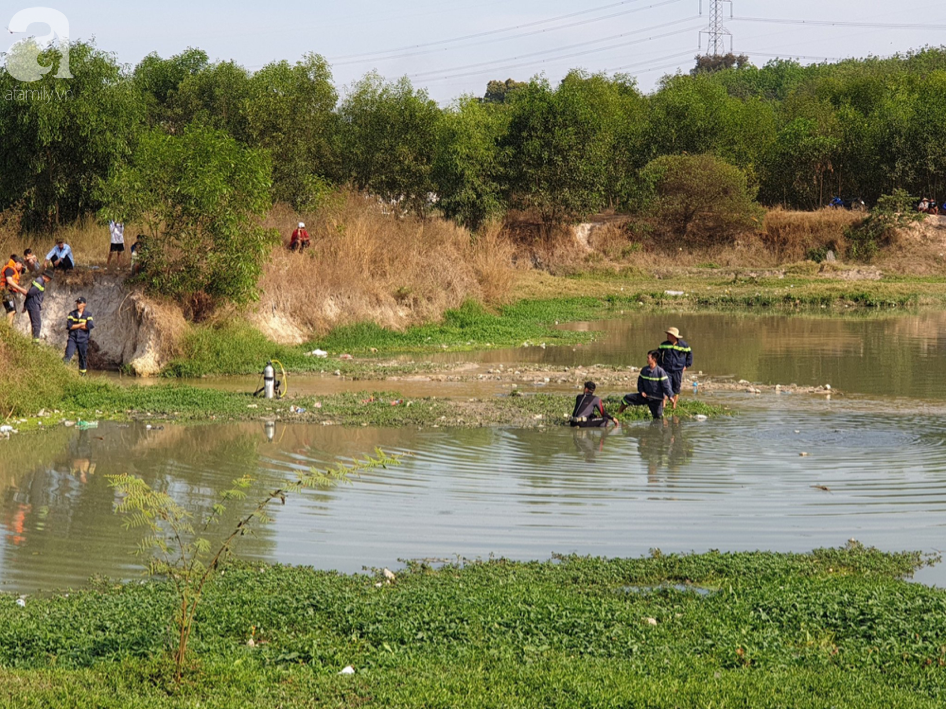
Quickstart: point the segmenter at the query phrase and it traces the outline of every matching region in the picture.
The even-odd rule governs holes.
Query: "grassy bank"
[[[435,398],[408,400],[397,391],[348,393],[325,396],[303,396],[274,400],[261,400],[246,394],[170,383],[150,386],[123,386],[105,381],[82,378],[62,365],[57,355],[49,348],[36,346],[27,339],[3,327],[0,331],[0,356],[13,365],[0,370],[0,405],[4,418],[30,417],[26,427],[56,424],[62,419],[144,419],[190,421],[257,419],[263,417],[325,424],[392,426],[410,425],[467,426],[507,425],[530,427],[561,424],[575,401],[572,396],[548,394],[500,397],[459,401]],[[677,413],[682,416],[723,414],[724,409],[685,399]],[[623,417],[628,420],[646,417],[643,409],[627,410]],[[607,403],[615,412],[620,402],[612,396]],[[368,365],[345,362],[354,369]],[[47,413],[42,417],[36,416],[42,409]]]
[[[445,312],[440,321],[396,331],[370,322],[339,327],[301,347],[279,346],[245,324],[196,327],[183,342],[181,356],[169,364],[164,373],[176,377],[257,373],[266,359],[277,358],[292,372],[339,371],[343,374],[358,377],[416,371],[425,365],[387,364],[381,369],[376,363],[338,360],[340,354],[372,357],[401,353],[415,354],[544,344],[560,345],[591,341],[596,333],[567,331],[554,328],[560,323],[611,318],[658,310],[690,311],[711,310],[798,314],[827,313],[832,314],[928,307],[946,308],[946,277],[893,277],[880,280],[848,280],[812,275],[804,264],[796,272],[723,274],[716,269],[692,269],[658,277],[637,272],[586,273],[568,278],[532,271],[521,274],[511,304],[490,309],[472,301]],[[305,353],[317,348],[331,353],[328,360],[308,357]]]
[[[26,427],[57,425],[62,420],[134,419],[160,421],[229,421],[267,419],[333,425],[474,427],[502,425],[520,427],[563,425],[574,404],[573,396],[544,394],[463,400],[432,398],[405,399],[398,391],[369,391],[321,396],[304,396],[275,400],[258,399],[247,394],[176,385],[136,386],[125,387],[106,383],[91,382],[79,386],[62,397],[48,400],[45,409],[53,414],[36,418],[38,409],[16,413],[28,417]],[[681,417],[726,415],[727,409],[684,398],[676,413]],[[645,407],[630,408],[618,418],[627,421],[649,419]],[[616,413],[620,398],[613,396],[605,401],[610,410]]]
[[[190,669],[180,687],[173,683],[167,657],[173,594],[166,584],[97,585],[89,590],[29,599],[21,609],[9,595],[0,604],[0,707],[243,707],[251,705],[292,707],[419,706],[589,707],[638,706],[657,707],[732,706],[773,707],[939,707],[946,697],[946,592],[898,580],[924,563],[918,553],[883,554],[854,543],[843,549],[821,549],[809,554],[737,553],[608,560],[568,557],[545,563],[515,563],[501,560],[433,568],[418,564],[398,573],[394,584],[380,583],[381,574],[348,576],[302,568],[231,566],[208,589],[194,640]],[[354,676],[336,674],[351,663]]]

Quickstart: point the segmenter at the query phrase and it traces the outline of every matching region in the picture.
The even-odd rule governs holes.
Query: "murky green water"
[[[928,312],[910,315],[826,317],[730,314],[647,314],[624,319],[567,325],[568,329],[603,331],[596,343],[575,347],[547,348],[533,347],[472,353],[450,353],[436,355],[438,361],[478,361],[488,363],[538,362],[567,366],[598,363],[646,365],[646,352],[663,342],[665,329],[675,325],[694,350],[694,369],[715,376],[728,376],[765,384],[829,385],[845,393],[946,400],[946,312]]]
[[[859,397],[721,395],[741,414],[731,419],[631,425],[608,434],[555,427],[542,430],[373,429],[253,423],[146,429],[144,425],[105,424],[91,432],[62,428],[0,442],[0,588],[18,591],[81,585],[93,574],[133,579],[141,566],[133,554],[137,538],[122,528],[106,476],[129,471],[172,495],[201,517],[231,480],[247,473],[270,485],[304,469],[375,451],[409,453],[400,467],[374,471],[333,490],[305,493],[275,511],[275,521],[239,543],[240,556],[353,572],[368,567],[397,567],[399,559],[505,556],[518,559],[547,559],[555,552],[637,557],[656,547],[666,552],[757,549],[803,551],[842,544],[851,537],[886,550],[946,549],[946,419],[939,413],[946,398],[946,364],[940,341],[946,313],[855,318],[712,315],[652,315],[573,326],[607,331],[598,343],[578,348],[528,348],[437,357],[493,363],[544,362],[566,366],[598,363],[639,364],[644,352],[661,341],[666,326],[678,326],[696,351],[696,371],[768,383],[825,384]],[[296,392],[324,393],[351,388],[418,388],[408,395],[492,395],[500,384],[487,382],[346,382],[330,376],[295,379]],[[919,579],[946,587],[946,565],[921,572]]]
[[[884,549],[942,549],[946,540],[946,425],[939,417],[844,411],[836,403],[798,398],[755,408],[733,419],[635,424],[608,434],[559,428],[540,430],[351,429],[306,425],[235,424],[147,429],[142,425],[104,424],[94,431],[62,429],[0,442],[0,578],[5,590],[24,591],[82,585],[92,573],[131,579],[138,573],[134,534],[122,529],[105,476],[128,471],[169,492],[200,516],[234,477],[249,473],[270,484],[302,469],[374,450],[409,453],[401,466],[367,473],[334,490],[305,493],[275,510],[275,521],[239,543],[240,556],[354,572],[365,566],[397,567],[399,559],[505,556],[518,559],[546,559],[556,552],[638,557],[654,547],[667,551],[764,549],[806,551],[819,546],[839,546],[851,537]],[[946,585],[944,567],[922,572],[923,581]]]

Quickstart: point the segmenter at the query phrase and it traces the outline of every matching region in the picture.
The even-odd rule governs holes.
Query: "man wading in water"
[[[589,428],[606,427],[612,420],[616,426],[620,424],[618,420],[607,413],[600,398],[594,395],[596,384],[590,381],[584,384],[584,392],[576,398],[576,404],[570,419],[570,425],[574,427]]]

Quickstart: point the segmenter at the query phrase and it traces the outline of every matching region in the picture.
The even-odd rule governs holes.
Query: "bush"
[[[760,227],[764,209],[755,201],[756,188],[750,186],[745,173],[738,168],[712,155],[669,155],[653,159],[640,173],[636,207],[639,211],[658,220],[664,227],[666,235],[677,240],[685,240],[690,246],[704,246],[731,242],[740,233]]]
[[[897,229],[906,227],[910,224],[924,219],[925,215],[916,211],[914,207],[916,199],[905,190],[897,188],[892,194],[881,196],[868,217],[861,224],[850,227],[845,233],[849,243],[848,257],[856,260],[869,261],[881,248],[890,244]]]

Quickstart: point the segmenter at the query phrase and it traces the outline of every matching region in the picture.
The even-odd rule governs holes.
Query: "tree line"
[[[425,215],[435,211],[473,229],[510,209],[531,210],[546,224],[560,223],[607,208],[633,212],[653,190],[654,176],[666,173],[671,156],[707,156],[766,205],[812,210],[835,196],[860,197],[871,203],[897,189],[941,199],[946,193],[946,48],[932,48],[886,59],[871,58],[808,66],[777,59],[760,68],[743,61],[699,61],[692,73],[665,77],[651,94],[642,93],[632,76],[592,74],[576,69],[555,85],[545,79],[490,81],[484,96],[463,96],[443,108],[405,78],[392,82],[370,73],[340,93],[326,59],[311,53],[294,63],[278,60],[253,73],[233,61],[211,61],[204,51],[193,48],[166,59],[152,53],[131,69],[90,42],[70,44],[71,79],[56,79],[54,70],[27,85],[0,71],[0,210],[19,208],[27,229],[48,228],[105,209],[129,219],[146,215],[174,231],[181,247],[206,234],[244,228],[246,219],[232,214],[237,203],[256,213],[275,199],[303,211],[314,207],[336,187],[347,185],[368,192],[402,210]],[[60,51],[53,46],[40,53],[40,62],[55,69]],[[181,218],[231,214],[229,225]],[[251,248],[262,250],[265,240],[259,233]]]

